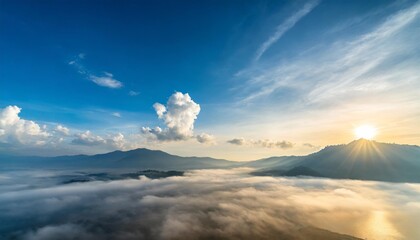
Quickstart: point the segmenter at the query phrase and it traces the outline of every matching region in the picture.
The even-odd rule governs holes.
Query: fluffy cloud
[[[122,133],[108,134],[100,136],[88,131],[78,133],[71,135],[70,129],[60,124],[49,130],[46,125],[40,125],[36,122],[20,118],[21,107],[13,106],[9,106],[0,110],[0,143],[2,143],[2,149],[10,153],[14,151],[24,151],[30,154],[37,154],[47,151],[60,154],[60,149],[69,155],[66,144],[71,143],[73,144],[72,150],[74,153],[76,145],[93,147],[97,147],[97,150],[110,150],[121,149],[125,150],[138,147],[136,142],[129,143]]]
[[[163,120],[163,121],[166,126],[167,127],[163,129],[159,127],[152,128],[146,127],[142,127],[142,132],[160,141],[173,141],[186,140],[191,139],[194,135],[193,131],[194,129],[194,123],[200,111],[200,105],[194,102],[191,98],[188,93],[184,94],[180,92],[175,92],[169,99],[166,106],[157,102],[153,106],[159,119]]]
[[[46,130],[46,126],[42,126],[42,127],[33,121],[22,119],[18,116],[21,111],[21,108],[14,106],[8,106],[5,108],[0,110],[0,141],[6,143],[32,144],[39,145],[45,144],[45,141],[52,135]]]
[[[215,137],[212,135],[206,133],[202,133],[198,135],[197,134],[196,138],[198,142],[206,144],[216,144]]]
[[[75,134],[75,136],[76,138],[72,140],[72,142],[73,144],[91,146],[104,144],[107,142],[102,137],[94,135],[89,130],[82,133],[79,133]]]
[[[87,131],[80,133],[75,134],[75,138],[71,142],[76,145],[91,146],[101,146],[110,147],[114,149],[124,149],[125,147],[126,142],[123,134],[122,133],[118,133],[114,135],[110,135],[105,138],[94,134],[88,130]]]
[[[30,173],[26,172],[11,173],[0,180],[8,188],[0,188],[0,221],[8,224],[0,225],[0,236],[9,239],[142,239],[277,239],[293,240],[314,239],[317,233],[317,239],[352,239],[352,238],[310,228],[315,227],[352,235],[366,239],[417,239],[420,235],[420,231],[415,224],[420,217],[420,212],[417,203],[420,198],[420,185],[309,178],[285,178],[257,177],[248,175],[249,169],[236,169],[232,170],[200,170],[188,172],[184,176],[152,180],[142,176],[137,179],[67,184],[53,183],[62,177],[55,172]],[[29,178],[34,183],[30,186],[23,185]],[[63,178],[70,175],[63,172]]]
[[[68,128],[61,125],[57,125],[55,129],[55,131],[60,133],[66,136],[68,136],[70,132],[70,130]]]
[[[294,143],[287,141],[274,141],[266,139],[262,140],[247,140],[243,138],[233,138],[235,139],[228,140],[227,143],[228,143],[241,146],[243,145],[270,148],[279,148],[284,149],[293,148],[294,144]]]

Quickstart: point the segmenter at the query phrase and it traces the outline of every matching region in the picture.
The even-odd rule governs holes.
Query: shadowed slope
[[[323,176],[334,178],[345,178],[367,180],[373,180],[403,182],[420,182],[420,147],[417,146],[382,143],[361,139],[352,142],[346,145],[329,146],[318,152],[302,157],[297,157],[284,163],[280,158],[277,164],[272,164],[275,166],[267,167],[263,167],[260,172],[265,172],[265,173],[283,170],[287,171],[297,167],[305,167],[308,173],[313,171]],[[284,171],[282,174],[275,175],[284,175]],[[312,176],[311,174],[306,174]]]

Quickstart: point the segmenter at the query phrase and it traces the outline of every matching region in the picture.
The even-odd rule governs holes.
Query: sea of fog
[[[72,182],[67,179],[87,174],[83,172],[22,170],[1,170],[0,175],[0,239],[7,239],[169,239],[278,239],[280,235],[287,239],[299,239],[299,229],[309,226],[366,239],[386,240],[409,239],[420,239],[420,184],[375,182],[371,181],[341,180],[314,178],[259,177],[247,174],[253,169],[241,168],[229,170],[198,170],[185,172],[184,176],[177,176],[155,179],[140,176],[134,179],[103,180]]]

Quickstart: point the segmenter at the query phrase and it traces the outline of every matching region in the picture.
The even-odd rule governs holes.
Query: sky
[[[208,156],[233,160],[251,160],[273,156],[310,154],[328,145],[348,143],[356,138],[354,129],[368,124],[377,130],[376,141],[420,145],[420,1],[157,1],[0,1],[0,153],[35,155],[91,154],[142,147],[161,150],[184,156]]]

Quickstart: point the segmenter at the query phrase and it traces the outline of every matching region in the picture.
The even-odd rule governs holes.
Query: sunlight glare
[[[360,138],[371,140],[376,136],[377,130],[375,127],[368,125],[362,125],[364,126],[360,126],[355,129],[355,134],[357,139],[361,139]]]

